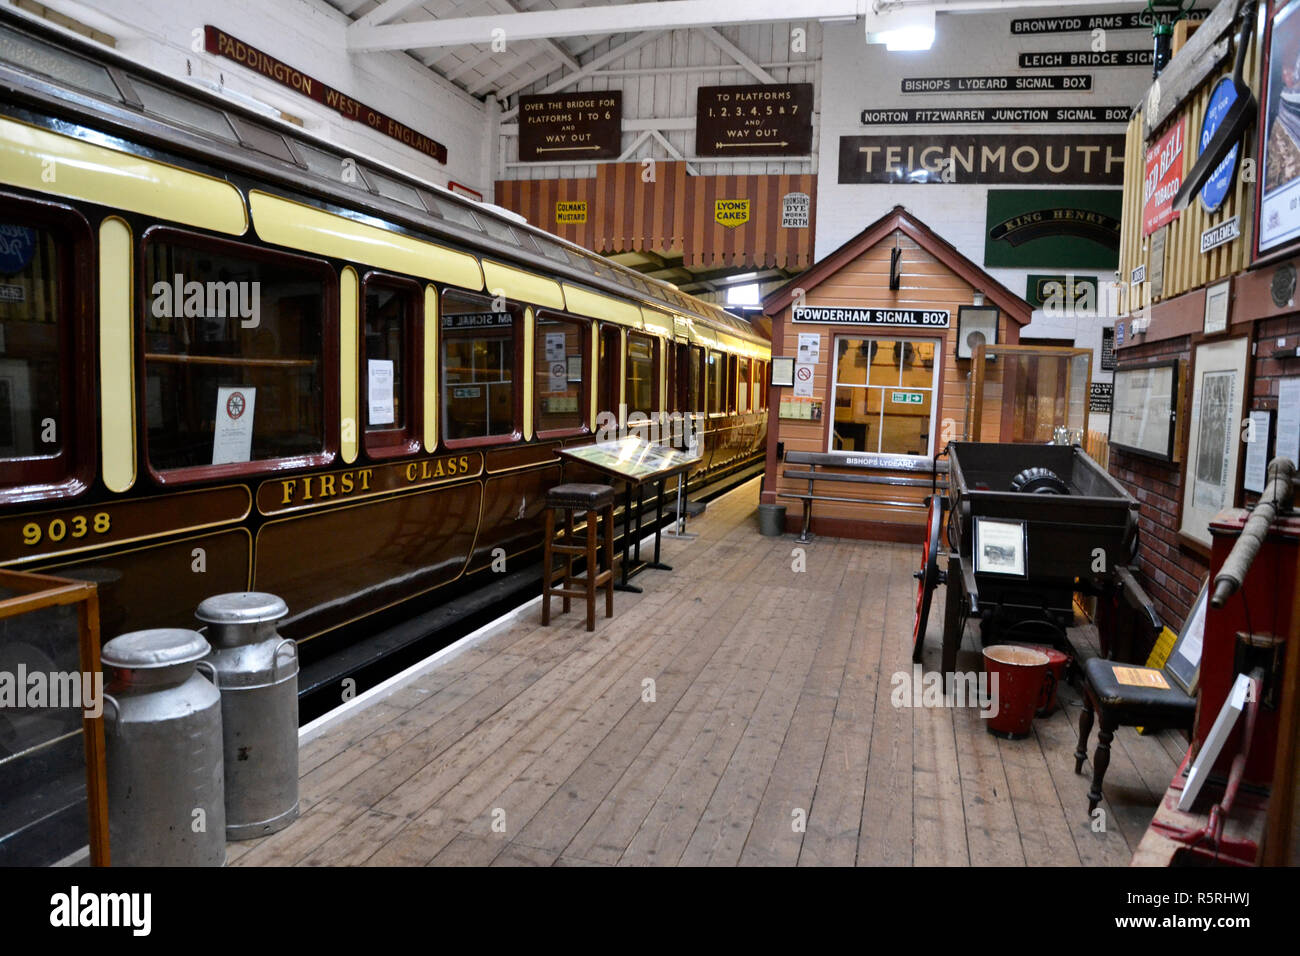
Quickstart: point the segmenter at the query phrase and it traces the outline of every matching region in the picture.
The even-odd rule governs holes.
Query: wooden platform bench
[[[811,540],[810,529],[814,501],[865,503],[863,499],[832,495],[819,492],[815,484],[820,481],[848,482],[899,487],[934,487],[937,494],[946,492],[948,464],[946,460],[937,463],[937,482],[934,475],[935,465],[928,461],[889,456],[843,453],[786,452],[784,460],[783,478],[807,481],[807,492],[779,492],[778,497],[801,499],[803,507],[802,530],[798,540],[805,543]],[[929,507],[924,500],[873,499],[868,503],[897,507],[925,510]],[[899,475],[898,471],[912,471],[916,475]]]

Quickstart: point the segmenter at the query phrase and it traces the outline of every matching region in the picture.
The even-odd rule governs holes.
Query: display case
[[[973,350],[966,406],[965,438],[970,441],[985,442],[1044,443],[1053,441],[1058,428],[1067,429],[1071,444],[1081,444],[1087,434],[1091,380],[1092,350],[1075,348],[978,344]]]
[[[0,570],[0,733],[0,866],[42,866],[58,863],[89,847],[91,865],[108,866],[107,796],[102,718],[103,686],[99,660],[98,596],[95,584],[36,574]]]

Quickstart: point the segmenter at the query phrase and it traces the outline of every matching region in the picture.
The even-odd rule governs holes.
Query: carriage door
[[[603,325],[601,329],[599,363],[599,402],[598,415],[603,412],[610,412],[621,426],[624,421],[619,417],[621,398],[622,370],[622,351],[621,330],[615,326]]]

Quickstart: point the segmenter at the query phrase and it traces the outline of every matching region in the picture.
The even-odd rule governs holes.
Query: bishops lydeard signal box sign
[[[563,163],[587,160],[617,158],[621,152],[621,90],[565,94],[530,95],[520,96],[519,117],[519,162]]]
[[[737,86],[699,87],[697,95],[696,136],[696,155],[743,159],[760,156],[802,156],[810,154],[812,135],[813,83],[763,84]]]
[[[854,307],[822,307],[796,306],[792,311],[792,321],[796,323],[818,323],[842,325],[858,325],[935,328],[948,328],[950,324],[950,313],[946,310],[894,309]]]

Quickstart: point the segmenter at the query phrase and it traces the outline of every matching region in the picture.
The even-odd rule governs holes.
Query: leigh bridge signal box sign
[[[582,93],[520,96],[519,161],[562,163],[567,161],[617,158],[621,151],[621,90]]]
[[[811,154],[813,95],[813,83],[699,87],[697,95],[696,135],[696,155],[744,159],[757,156],[803,156]]]

